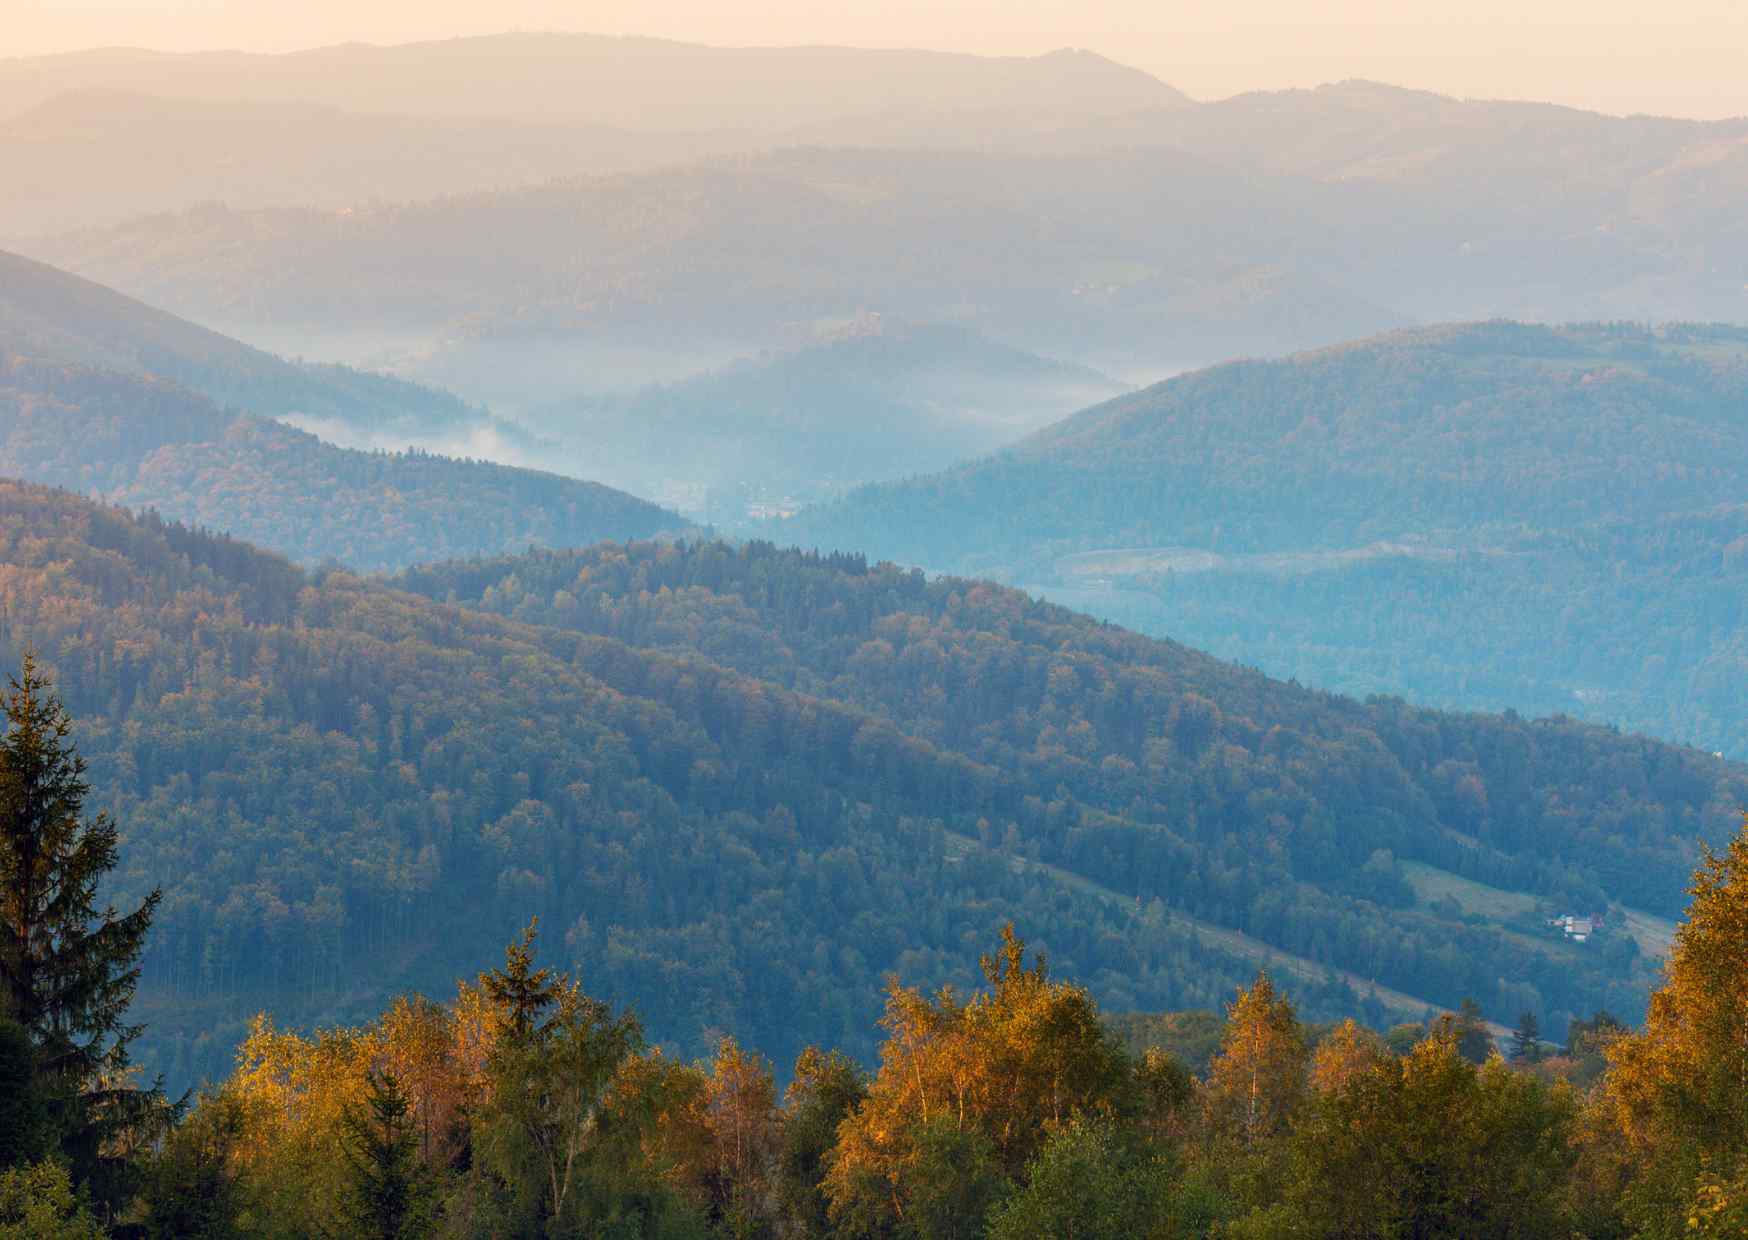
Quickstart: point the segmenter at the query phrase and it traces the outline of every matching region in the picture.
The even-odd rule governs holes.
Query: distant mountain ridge
[[[1321,344],[1408,321],[1381,304],[1348,294],[1294,235],[1315,226],[1323,250],[1383,225],[1382,204],[1357,209],[1342,189],[1317,186],[1299,200],[1276,182],[1166,150],[1066,158],[941,151],[799,149],[636,175],[606,177],[343,215],[308,210],[248,213],[206,208],[33,243],[31,253],[244,335],[254,323],[326,333],[389,327],[427,340],[436,363],[459,342],[476,350],[480,370],[503,371],[525,341],[555,340],[585,351],[611,342],[745,354],[780,345],[794,327],[876,311],[893,318],[960,324],[1018,348],[1079,362],[1125,378],[1136,368],[1151,376],[1205,354],[1315,339]]]
[[[0,116],[0,158],[14,175],[0,191],[0,237],[22,238],[115,223],[139,215],[216,202],[238,209],[310,207],[333,210],[519,187],[562,177],[638,171],[742,149],[747,141],[739,135],[679,132],[656,134],[581,122],[365,113],[295,100],[262,102],[171,98],[96,86],[63,93],[13,117]]]
[[[409,375],[465,337],[480,373],[516,369],[509,341],[539,338],[582,349],[644,348],[667,327],[671,375],[770,346],[788,326],[871,309],[911,319],[958,322],[1023,348],[1069,358],[1136,382],[1234,356],[1275,354],[1417,323],[1474,319],[1735,321],[1748,318],[1748,230],[1734,206],[1748,190],[1748,122],[1610,116],[1529,102],[1459,100],[1362,80],[1199,103],[1084,53],[975,64],[923,55],[929,89],[909,90],[908,53],[770,52],[776,63],[813,66],[755,89],[736,74],[768,53],[581,39],[331,51],[337,64],[427,59],[437,81],[476,54],[501,68],[525,52],[548,70],[577,48],[635,74],[647,63],[742,66],[694,76],[699,114],[640,153],[610,129],[625,117],[598,111],[583,124],[543,109],[543,127],[504,117],[503,152],[482,152],[478,121],[434,116],[424,140],[412,136],[399,174],[394,123],[381,116],[358,121],[359,160],[400,192],[342,199],[340,187],[372,184],[356,170],[320,163],[332,141],[311,135],[287,142],[313,176],[302,210],[265,211],[247,194],[223,209],[225,168],[194,173],[201,200],[157,188],[93,232],[32,238],[30,252],[244,336],[284,341],[389,326],[404,334]],[[106,165],[54,140],[40,150],[0,135],[0,155],[24,168],[68,165],[70,182]],[[448,151],[469,165],[451,201],[421,201]],[[148,89],[97,57],[66,80]],[[324,99],[315,80],[296,88],[326,107],[385,109],[382,98]],[[769,110],[759,124],[734,129],[734,101]],[[120,117],[95,123],[123,151],[128,128]],[[270,204],[298,202],[296,184],[282,178]],[[1018,270],[995,259],[1023,248],[1031,262]],[[120,181],[98,196],[120,204],[130,193]],[[843,70],[842,100],[818,102]]]
[[[1091,370],[998,344],[961,326],[901,323],[866,315],[793,349],[774,351],[692,377],[626,395],[556,403],[525,414],[530,427],[559,444],[599,455],[599,445],[613,445],[603,462],[605,480],[652,495],[666,482],[716,490],[756,485],[761,493],[810,496],[871,480],[909,476],[992,450],[1078,406],[1125,389],[1123,385]]]
[[[954,53],[833,47],[714,47],[641,37],[547,33],[519,33],[387,46],[352,43],[275,55],[222,52],[179,54],[119,49],[0,61],[0,117],[34,107],[63,92],[97,86],[177,98],[316,103],[361,112],[447,117],[466,112],[486,116],[575,120],[637,130],[751,129],[769,131],[792,127],[799,121],[901,110],[924,112],[956,107],[1048,106],[1083,116],[1189,103],[1185,96],[1151,76],[1089,52],[1066,49],[1035,57],[985,57]]]

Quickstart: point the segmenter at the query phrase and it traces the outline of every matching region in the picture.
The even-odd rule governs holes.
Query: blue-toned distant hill
[[[1360,693],[1391,692],[1445,705],[1569,712],[1748,755],[1748,715],[1738,689],[1748,671],[1748,514],[1748,330],[1729,327],[1539,327],[1492,323],[1404,332],[1276,361],[1235,363],[1184,376],[1082,412],[993,457],[926,478],[872,487],[784,526],[781,536],[1036,586],[1073,605],[1316,684]]]
[[[162,379],[10,356],[11,340],[0,330],[0,472],[105,498],[243,538],[309,564],[333,559],[359,570],[392,569],[425,560],[648,536],[685,529],[688,523],[658,506],[601,485],[548,473],[423,453],[362,452],[334,447],[305,432],[252,414],[223,410],[198,394]]]
[[[894,323],[867,315],[823,339],[626,395],[564,401],[525,414],[535,431],[600,463],[603,479],[643,494],[657,494],[665,484],[684,483],[715,492],[756,484],[762,492],[814,496],[860,483],[927,472],[992,450],[1089,403],[1126,389],[1095,371],[1001,345],[960,326]]]
[[[516,432],[481,409],[443,391],[344,366],[288,361],[54,267],[0,250],[0,352],[166,379],[206,395],[219,405],[245,409],[262,416],[337,423],[387,441],[455,439],[491,433],[516,441]]]

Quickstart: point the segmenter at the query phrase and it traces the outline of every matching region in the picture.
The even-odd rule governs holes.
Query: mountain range
[[[1084,117],[1188,104],[1184,95],[1149,75],[1092,53],[1069,49],[1032,57],[987,57],[919,50],[877,50],[840,47],[713,47],[649,38],[530,32],[385,46],[351,43],[276,55],[223,52],[180,54],[118,48],[0,61],[0,115],[24,111],[68,91],[106,88],[179,99],[313,103],[351,111],[429,117],[562,118],[643,131],[712,129],[782,131],[806,122],[897,112],[926,113],[959,110],[1053,109]]]
[[[521,371],[527,350],[551,341],[578,370],[594,363],[611,376],[614,351],[642,350],[648,360],[636,383],[662,380],[785,344],[801,331],[867,314],[964,326],[1016,347],[1130,377],[1237,350],[1330,342],[1407,321],[1376,302],[1348,293],[1324,272],[1345,261],[1363,233],[1376,237],[1394,203],[1365,203],[1340,186],[1289,186],[1170,151],[1138,151],[1121,158],[1016,156],[945,151],[798,149],[652,172],[339,213],[309,209],[245,213],[211,206],[33,242],[29,253],[231,333],[298,353],[345,347],[380,353],[379,337],[401,341],[396,370],[414,377],[465,347],[471,365],[443,370],[444,381],[463,394]]]
[[[1283,353],[1416,323],[1482,318],[1707,320],[1741,318],[1748,238],[1731,207],[1748,183],[1748,122],[1613,117],[1535,103],[1460,100],[1363,81],[1194,103],[1151,77],[1081,52],[1013,60],[835,49],[712,49],[649,41],[530,35],[391,48],[334,48],[281,57],[97,54],[0,64],[0,108],[34,109],[0,131],[0,151],[22,175],[0,220],[25,251],[281,352],[385,364],[502,405],[501,379],[534,354],[567,358],[536,370],[517,402],[596,396],[717,368],[862,312],[964,326],[1011,345],[1141,382],[1232,356]],[[136,174],[141,124],[181,156]],[[466,74],[491,90],[455,91]],[[492,113],[465,111],[489,94]]]
[[[685,1057],[731,1033],[781,1063],[812,1043],[872,1057],[879,979],[974,987],[969,963],[1007,921],[1114,1012],[1214,1007],[1265,968],[1314,1021],[1354,1015],[1377,1029],[1473,998],[1497,1022],[1537,1013],[1550,1034],[1599,1009],[1640,1017],[1702,846],[1734,832],[1747,796],[1748,330],[1707,321],[1744,317],[1748,127],[1447,98],[1359,81],[1198,104],[1151,76],[1084,52],[1009,59],[823,48],[713,49],[642,39],[515,35],[268,56],[103,51],[0,63],[0,230],[23,253],[0,252],[0,476],[0,609],[0,668],[36,651],[74,712],[93,797],[122,827],[117,904],[164,889],[141,979],[142,1061],[180,1086],[219,1075],[251,1013],[269,1007],[291,1027],[336,1027],[375,1015],[390,995],[450,987],[538,915],[544,952]],[[686,507],[756,540],[735,544],[606,482]],[[1595,924],[1582,941],[1555,927],[1563,913]]]

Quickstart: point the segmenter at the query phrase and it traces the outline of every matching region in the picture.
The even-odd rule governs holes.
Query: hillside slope
[[[994,457],[916,482],[869,490],[808,524],[824,540],[948,568],[991,554],[1025,558],[1046,550],[1169,546],[1229,553],[1343,548],[1391,538],[1453,534],[1491,527],[1563,527],[1609,517],[1640,518],[1732,501],[1748,487],[1748,420],[1739,415],[1748,387],[1748,331],[1731,328],[1547,328],[1501,323],[1404,332],[1277,361],[1233,363],[1173,379],[1067,418]]]
[[[583,968],[593,993],[638,1004],[655,1035],[691,1050],[727,1030],[780,1058],[815,1040],[866,1050],[877,979],[889,969],[926,984],[962,979],[968,944],[1011,916],[1115,1007],[1211,1006],[1255,961],[1207,936],[1214,928],[1447,1005],[1469,992],[1505,1013],[1533,1005],[1553,1022],[1601,1002],[1631,1012],[1652,975],[1627,934],[1544,955],[1416,901],[1397,855],[1561,905],[1675,908],[1698,836],[1726,831],[1747,788],[1742,770],[1697,753],[1571,724],[1447,715],[1317,695],[991,587],[763,548],[616,546],[420,569],[392,589],[337,573],[310,576],[249,547],[31,487],[0,487],[0,661],[32,646],[50,663],[78,719],[99,805],[114,810],[124,833],[120,896],[162,883],[168,893],[147,961],[142,1015],[154,1024],[153,1062],[186,1074],[212,1069],[247,1011],[267,1003],[289,1020],[344,1020],[376,1009],[389,990],[446,985],[537,912],[554,951]],[[1294,989],[1313,1013],[1382,1010],[1347,983],[1294,974]]]
[[[167,381],[7,356],[8,338],[0,332],[0,471],[116,501],[253,541],[308,564],[335,560],[362,571],[398,568],[417,561],[543,546],[583,545],[610,538],[637,538],[684,529],[687,523],[671,512],[608,487],[547,473],[420,453],[373,453],[337,448],[281,423],[220,409],[205,398]]]
[[[1318,685],[1472,708],[1565,711],[1747,756],[1748,727],[1734,698],[1748,636],[1741,595],[1745,533],[1739,499],[1748,487],[1748,333],[1729,327],[1529,327],[1499,323],[1401,333],[1280,361],[1239,363],[1189,375],[1077,414],[997,456],[928,478],[870,489],[783,526],[784,539],[850,547],[944,569],[986,571],[1045,590],[1066,603]]]
[[[719,547],[603,549],[409,570],[400,581],[423,594],[673,654],[696,653],[800,691],[846,701],[1034,789],[1017,814],[956,829],[1029,860],[1068,871],[1135,898],[1137,915],[1236,928],[1277,949],[1450,1005],[1470,986],[1502,1011],[1526,996],[1537,1009],[1557,1009],[1600,987],[1628,1005],[1638,948],[1623,938],[1577,958],[1555,940],[1525,955],[1522,937],[1544,935],[1533,915],[1514,928],[1516,939],[1419,902],[1402,866],[1412,862],[1526,894],[1543,904],[1679,910],[1691,832],[1728,831],[1739,790],[1734,769],[1707,756],[1572,723],[1430,713],[1388,700],[1361,703],[1304,690],[993,587],[753,546],[734,552]],[[1642,796],[1658,801],[1684,783],[1678,767],[1713,780],[1690,816],[1625,807]],[[1640,770],[1640,792],[1626,794],[1607,764],[1618,759]]]
[[[992,450],[1071,411],[1124,389],[1099,373],[997,344],[966,329],[936,324],[904,324],[865,316],[798,348],[774,352],[684,380],[621,396],[563,402],[525,413],[525,420],[538,434],[583,453],[605,481],[648,495],[678,484],[733,496],[739,491],[813,498],[868,481],[919,474]],[[732,522],[737,510],[719,499],[709,510],[712,524]]]
[[[446,392],[345,366],[292,363],[62,270],[0,250],[0,351],[13,355],[164,378],[204,394],[220,405],[242,407],[262,416],[340,423],[388,439],[404,436],[464,438],[484,431],[515,436],[513,429]]]

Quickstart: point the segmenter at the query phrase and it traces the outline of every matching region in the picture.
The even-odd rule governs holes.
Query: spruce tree
[[[0,697],[8,728],[0,743],[0,1016],[20,1026],[30,1046],[32,1085],[47,1107],[47,1123],[82,1181],[96,1168],[104,1143],[161,1104],[161,1094],[121,1087],[129,1045],[141,1029],[124,1021],[139,975],[137,963],[161,893],[154,891],[133,912],[119,916],[112,906],[98,912],[98,884],[117,862],[117,828],[106,814],[84,819],[85,765],[70,739],[72,720],[29,655],[9,691]]]
[[[1539,1023],[1533,1011],[1526,1010],[1522,1013],[1512,1038],[1510,1056],[1513,1062],[1524,1063],[1536,1063],[1542,1059],[1542,1050],[1539,1035]]]
[[[432,1220],[433,1190],[417,1154],[417,1140],[409,1103],[392,1073],[369,1073],[364,1104],[348,1106],[342,1118],[343,1150],[349,1173],[349,1199],[347,1208],[352,1235],[371,1240],[394,1240],[427,1234]]]
[[[556,978],[549,968],[534,968],[534,944],[537,932],[538,918],[533,918],[518,940],[507,945],[505,966],[501,969],[489,971],[481,975],[480,980],[488,996],[505,1013],[510,1039],[519,1044],[527,1043],[546,1030],[541,1015],[562,997],[564,979]]]
[[[42,1093],[35,1080],[35,1054],[27,1033],[17,1022],[0,1017],[0,1171],[39,1160],[49,1153],[49,1132]]]

